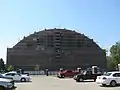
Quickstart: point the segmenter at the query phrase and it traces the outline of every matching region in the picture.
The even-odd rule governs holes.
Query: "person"
[[[46,76],[50,75],[48,73],[48,69],[46,69]]]

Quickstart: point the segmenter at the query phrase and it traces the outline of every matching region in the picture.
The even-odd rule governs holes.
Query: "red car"
[[[60,78],[70,77],[74,77],[76,75],[80,73],[73,70],[65,70],[63,71],[58,72],[58,75],[56,75]]]

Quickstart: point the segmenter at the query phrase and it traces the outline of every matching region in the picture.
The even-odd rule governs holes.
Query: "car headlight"
[[[7,86],[7,88],[12,88],[14,85],[12,83],[8,83]]]
[[[26,77],[27,80],[31,80],[31,78],[30,77]]]

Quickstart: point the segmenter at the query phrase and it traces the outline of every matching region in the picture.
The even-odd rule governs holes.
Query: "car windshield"
[[[104,73],[106,74],[102,74],[105,76],[109,76],[113,73]]]

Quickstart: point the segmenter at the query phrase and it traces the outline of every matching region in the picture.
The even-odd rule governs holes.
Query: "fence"
[[[29,73],[31,75],[45,75],[45,71],[24,71],[24,73]],[[48,74],[51,75],[57,75],[57,71],[49,71]]]

